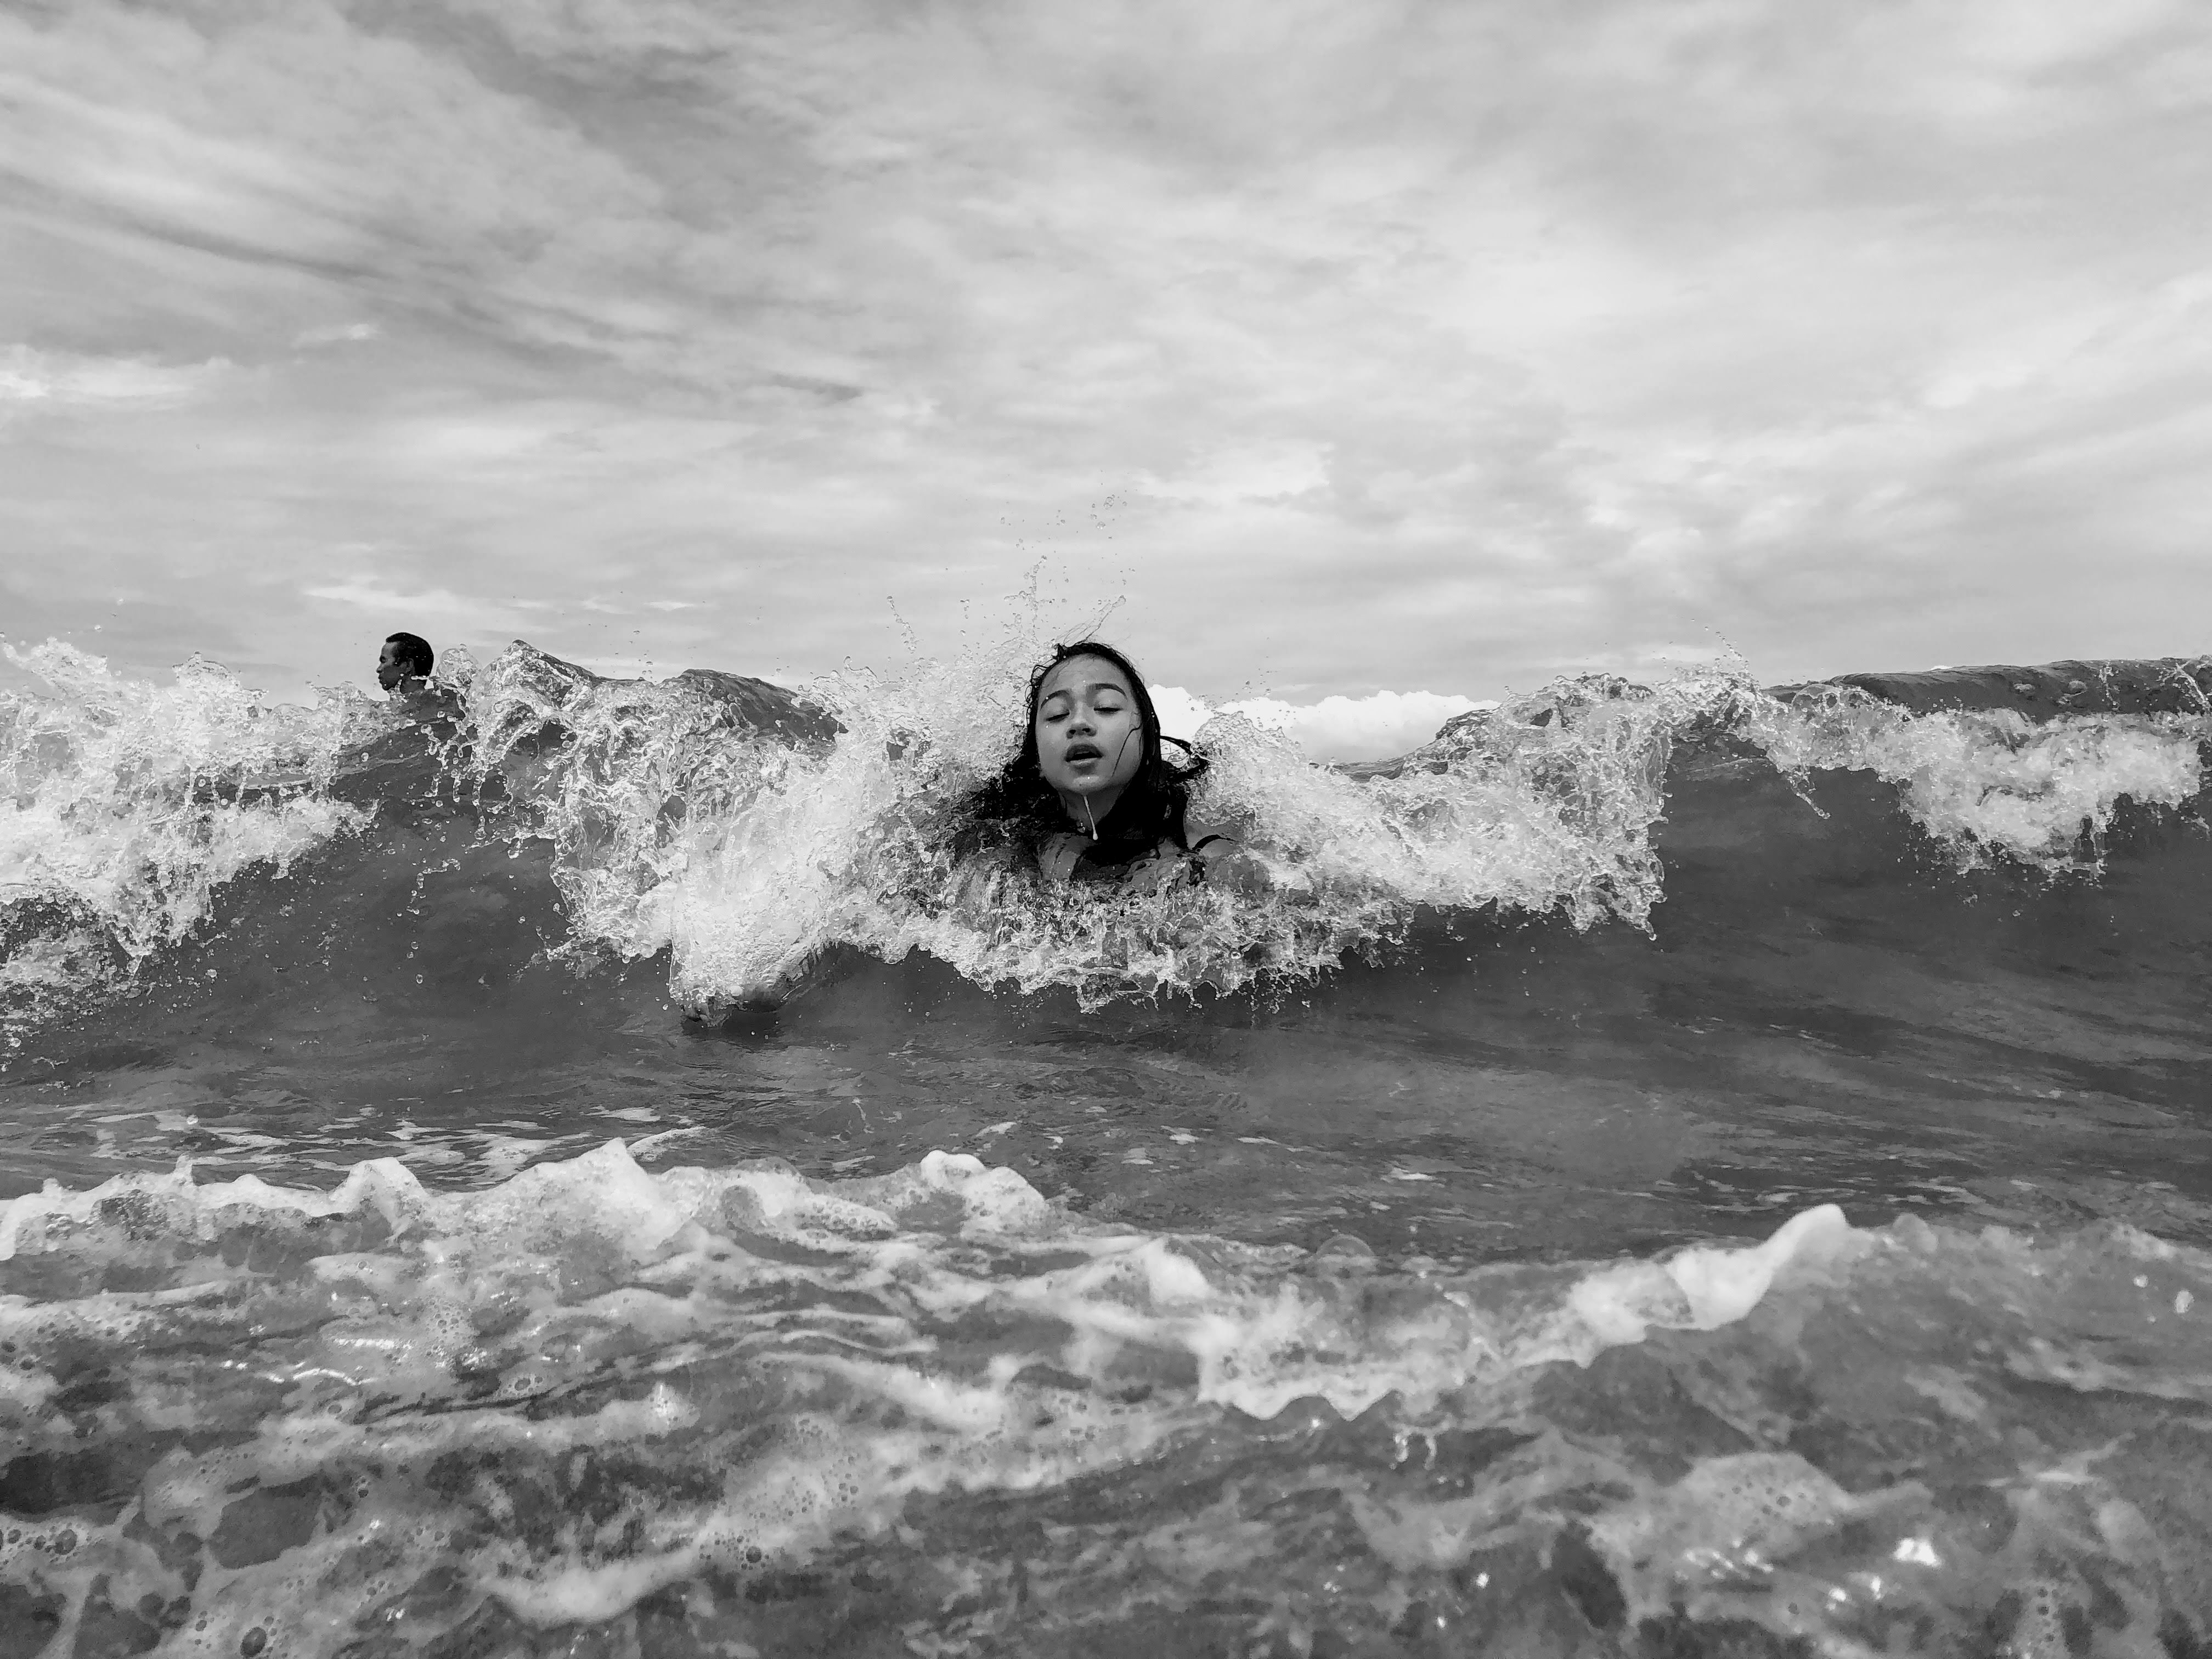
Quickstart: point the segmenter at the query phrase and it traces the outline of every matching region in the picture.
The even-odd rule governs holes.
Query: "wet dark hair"
[[[965,850],[998,836],[1033,844],[1043,836],[1072,827],[1058,793],[1042,775],[1036,731],[1036,713],[1044,682],[1054,669],[1073,658],[1095,657],[1115,665],[1127,680],[1139,717],[1143,750],[1138,769],[1108,816],[1096,825],[1099,853],[1110,861],[1124,862],[1148,854],[1163,837],[1187,852],[1186,816],[1189,783],[1206,769],[1205,758],[1182,740],[1165,738],[1146,683],[1129,659],[1115,648],[1097,641],[1084,640],[1060,646],[1031,672],[1019,750],[1002,769],[976,789],[966,803],[967,828],[960,838]],[[1169,743],[1185,751],[1183,764],[1170,764],[1163,751]]]
[[[388,635],[385,642],[396,646],[392,659],[411,676],[428,677],[433,672],[435,654],[428,641],[415,634],[403,631]]]

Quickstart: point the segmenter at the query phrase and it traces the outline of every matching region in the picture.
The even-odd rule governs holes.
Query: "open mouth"
[[[1103,750],[1096,745],[1086,743],[1080,743],[1069,746],[1064,752],[1064,759],[1070,763],[1087,760],[1096,760],[1103,757]]]

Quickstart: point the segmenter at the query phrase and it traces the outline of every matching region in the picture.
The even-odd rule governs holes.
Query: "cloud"
[[[40,349],[19,343],[0,353],[0,411],[10,405],[37,405],[56,409],[128,410],[173,408],[208,395],[232,366],[219,359],[198,364],[165,364],[137,357],[106,356]]]
[[[374,578],[360,578],[316,586],[301,590],[305,597],[386,615],[417,617],[489,625],[506,612],[507,607],[439,588],[410,592],[377,582]]]
[[[367,322],[349,323],[303,329],[295,335],[293,343],[295,347],[308,349],[329,345],[362,343],[376,339],[383,331],[376,324]]]
[[[2192,647],[2212,507],[2197,481],[2212,426],[2203,232],[2212,19],[2169,0],[1838,9],[1753,0],[1545,8],[1419,0],[1022,8],[730,7],[695,0],[433,0],[400,9],[201,0],[163,9],[85,3],[0,14],[0,301],[26,343],[0,362],[0,482],[38,555],[40,614],[91,616],[97,586],[137,581],[317,664],[341,610],[448,604],[457,628],[529,619],[548,647],[609,659],[715,649],[734,667],[813,672],[895,645],[884,593],[937,649],[977,606],[1012,609],[1033,566],[1089,607],[1113,596],[1143,661],[1191,684],[1360,691],[1380,680],[1485,691],[1729,637],[1774,678],[1903,659]]]
[[[1213,712],[1212,706],[1180,686],[1148,684],[1147,688],[1165,735],[1189,741]]]
[[[1213,707],[1180,687],[1149,686],[1166,735],[1190,738],[1216,713],[1239,714],[1267,729],[1284,732],[1296,741],[1307,759],[1324,763],[1384,759],[1401,755],[1429,740],[1454,715],[1495,704],[1456,695],[1381,690],[1358,697],[1334,695],[1308,705],[1272,698],[1243,698]]]

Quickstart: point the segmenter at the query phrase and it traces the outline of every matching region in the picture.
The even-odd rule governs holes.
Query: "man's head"
[[[404,679],[428,677],[434,668],[434,654],[429,644],[418,635],[406,632],[397,632],[388,636],[382,645],[376,670],[380,685],[388,692],[398,688]]]

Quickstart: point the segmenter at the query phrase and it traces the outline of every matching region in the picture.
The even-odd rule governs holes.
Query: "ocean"
[[[203,660],[151,684],[57,643],[8,653],[24,684],[0,714],[0,1655],[467,1659],[783,1656],[2197,1656],[2212,1652],[2212,848],[2203,817],[2211,662],[2075,663],[1762,686],[1747,669],[1566,680],[1462,717],[1399,761],[1322,768],[1249,719],[1212,719],[1198,815],[1241,825],[1270,890],[1043,890],[951,858],[957,800],[1011,746],[1030,641],[792,690],[725,673],[608,681],[520,643],[434,696],[274,704]]]

